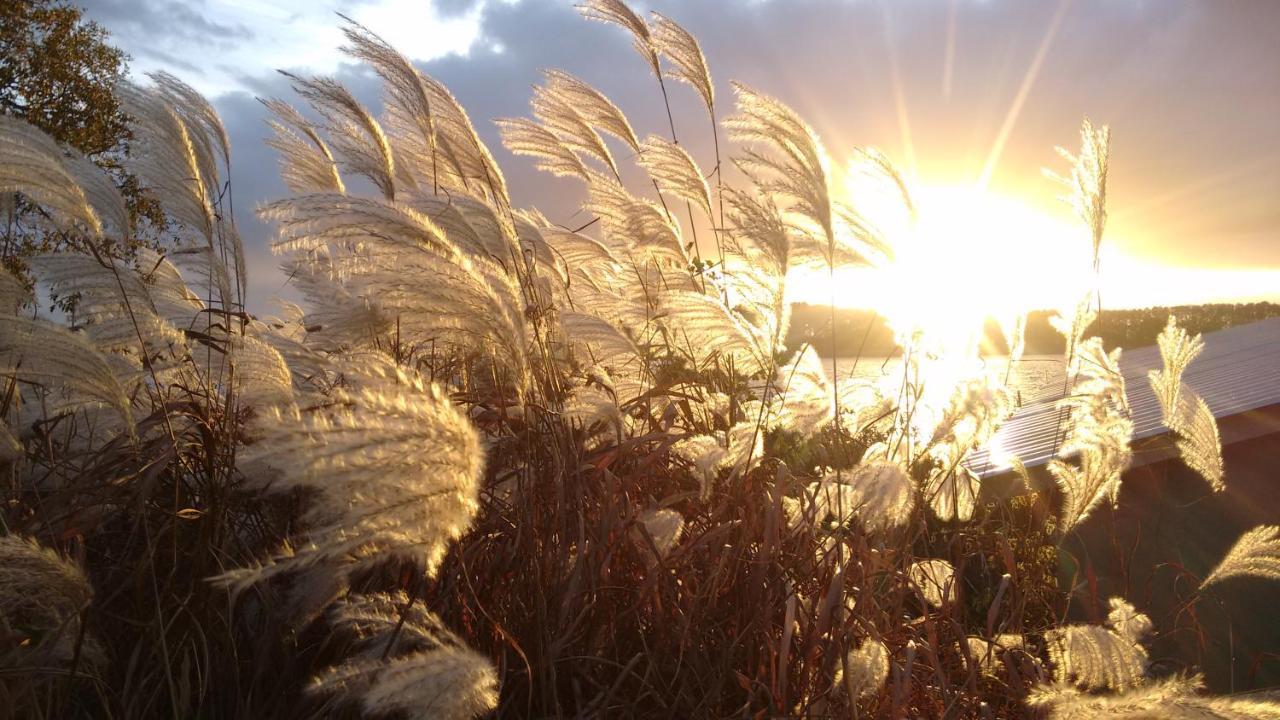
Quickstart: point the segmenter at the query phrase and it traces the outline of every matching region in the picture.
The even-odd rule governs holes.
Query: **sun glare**
[[[1068,308],[1079,299],[1079,288],[1089,286],[1086,238],[1070,218],[1055,216],[1016,199],[968,186],[950,185],[926,185],[912,191],[917,215],[913,225],[897,222],[887,231],[894,258],[882,267],[837,269],[833,294],[831,280],[819,271],[799,279],[796,300],[814,303],[866,308],[880,312],[901,339],[920,333],[930,345],[953,351],[969,349],[981,336],[984,322],[989,318],[1003,323],[1033,308]]]

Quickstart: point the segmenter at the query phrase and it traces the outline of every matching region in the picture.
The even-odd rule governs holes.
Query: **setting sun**
[[[925,185],[912,192],[917,215],[914,224],[898,218],[880,221],[892,246],[893,258],[883,267],[871,269],[851,268],[836,270],[834,294],[827,274],[803,270],[793,285],[798,301],[825,304],[873,309],[883,315],[900,338],[922,331],[932,343],[958,348],[976,340],[987,317],[1003,322],[1031,309],[1068,307],[1079,299],[1079,288],[1088,285],[1088,237],[1062,213],[1059,217],[1016,199],[967,185]]]

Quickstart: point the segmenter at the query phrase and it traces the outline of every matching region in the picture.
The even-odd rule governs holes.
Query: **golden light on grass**
[[[1105,125],[1081,124],[1079,152],[1062,151],[1065,205],[1046,186],[924,184],[875,150],[861,151],[846,171],[816,131],[783,101],[739,83],[720,106],[698,41],[672,19],[633,11],[623,0],[584,0],[580,12],[625,32],[664,99],[670,141],[636,128],[601,92],[563,72],[534,90],[533,117],[498,122],[504,146],[550,174],[576,178],[585,214],[580,233],[513,201],[505,173],[450,90],[371,30],[348,20],[345,50],[384,86],[382,117],[334,79],[287,76],[320,124],[268,100],[287,195],[257,208],[304,303],[259,321],[245,311],[244,255],[231,211],[230,146],[213,105],[171,75],[156,75],[156,86],[123,86],[134,142],[122,166],[153,191],[180,244],[119,254],[136,237],[114,177],[22,120],[0,117],[0,188],[39,208],[68,247],[30,260],[30,285],[0,262],[0,692],[20,717],[345,715],[466,720],[480,716],[801,717],[1158,715],[1167,706],[1203,717],[1278,717],[1280,703],[1198,696],[1198,682],[1154,679],[1144,640],[1156,624],[1118,595],[1105,621],[1065,625],[1080,597],[1059,579],[1076,525],[1104,506],[1117,506],[1141,403],[1131,404],[1118,353],[1087,332],[1093,315],[1079,298],[1097,300],[1111,135]],[[1021,405],[1010,369],[976,353],[986,320],[1006,323],[1033,308],[1066,308],[1063,396],[1046,476],[1012,499],[967,465]],[[793,300],[871,307],[885,315],[907,350],[879,379],[787,345]],[[1220,437],[1205,398],[1182,381],[1184,371],[1205,343],[1170,320],[1159,338],[1162,369],[1149,376],[1181,460],[1215,491],[1225,490]],[[1280,577],[1276,527],[1249,531],[1208,578]],[[690,85],[712,124],[713,166],[676,142],[675,83]],[[40,589],[67,610],[52,623],[84,630],[70,643],[37,643],[32,627],[60,640],[21,600]],[[1101,256],[1102,271],[1143,287],[1153,281]],[[74,311],[41,311],[45,290],[75,300]],[[649,175],[638,196],[624,182],[620,163]],[[3,572],[27,560],[23,598]],[[849,347],[833,306],[829,349]],[[692,230],[711,223],[716,263]],[[630,149],[613,155],[601,131]]]

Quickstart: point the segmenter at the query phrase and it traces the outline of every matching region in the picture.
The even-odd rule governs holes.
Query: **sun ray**
[[[894,36],[890,13],[886,3],[882,2],[879,5],[882,13],[883,21],[882,29],[888,61],[891,88],[901,143],[903,150],[903,160],[909,177],[914,178],[918,177],[918,168],[916,160],[913,137],[902,79],[899,66],[896,40]]]
[[[948,11],[942,82],[944,99],[949,99],[952,91],[956,42],[957,20],[959,0],[948,0]]]
[[[1003,153],[1006,144],[1023,106],[1034,84],[1044,60],[1047,55],[1063,19],[1073,0],[1061,0],[1057,8],[1030,64],[994,142],[986,161],[978,183],[978,188],[986,188]]]

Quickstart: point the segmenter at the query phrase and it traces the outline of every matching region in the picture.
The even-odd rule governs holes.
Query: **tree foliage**
[[[56,141],[83,154],[106,171],[125,196],[132,219],[145,230],[135,233],[129,244],[157,246],[164,228],[163,214],[154,200],[145,194],[136,177],[123,170],[122,163],[132,139],[121,103],[114,91],[127,72],[128,55],[112,45],[105,27],[85,18],[83,9],[59,0],[18,0],[0,4],[0,114],[17,117],[44,131]],[[35,207],[11,195],[0,200],[4,227],[0,258],[6,266],[26,274],[25,259],[37,253],[59,248],[62,237],[42,226]]]
[[[109,44],[106,30],[96,23],[84,19],[82,9],[64,3],[45,0],[19,0],[0,6],[0,104],[5,114],[17,116],[38,127],[60,142],[68,144],[89,156],[101,155],[117,148],[125,137],[125,119],[112,89],[126,71],[127,55]]]

